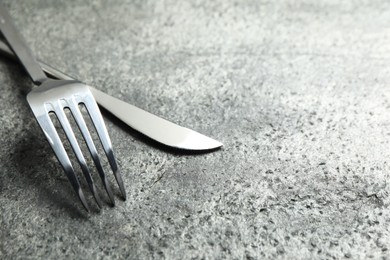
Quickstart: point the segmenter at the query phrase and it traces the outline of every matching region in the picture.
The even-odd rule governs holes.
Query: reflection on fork
[[[72,186],[86,210],[90,210],[68,155],[53,123],[50,114],[55,114],[68,140],[79,163],[86,180],[99,208],[103,205],[102,204],[85,158],[66,114],[64,110],[68,109],[77,125],[84,139],[112,205],[115,205],[114,196],[110,184],[103,169],[97,150],[82,114],[79,108],[79,104],[85,106],[93,125],[100,140],[103,148],[120,189],[122,197],[126,198],[125,189],[117,163],[115,159],[110,139],[97,104],[87,85],[80,82],[72,80],[54,80],[47,77],[31,53],[29,49],[15,27],[9,14],[5,8],[0,4],[0,29],[8,44],[29,74],[32,80],[38,87],[34,88],[27,96],[28,102],[39,124],[63,168]]]

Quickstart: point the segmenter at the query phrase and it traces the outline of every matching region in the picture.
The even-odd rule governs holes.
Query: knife
[[[154,140],[164,145],[180,149],[198,151],[215,149],[221,147],[222,143],[204,135],[190,129],[180,126],[141,109],[137,107],[111,96],[90,86],[89,86],[98,104],[119,119],[134,129]],[[41,68],[51,77],[58,79],[75,79],[62,72],[40,61]],[[8,57],[15,58],[13,53],[5,42],[0,41],[0,52]]]

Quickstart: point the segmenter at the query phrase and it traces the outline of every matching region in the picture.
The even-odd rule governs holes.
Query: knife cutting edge
[[[137,107],[111,96],[90,86],[89,86],[93,95],[100,106],[104,108],[116,117],[134,129],[154,140],[165,145],[176,148],[186,150],[191,150],[198,151],[215,149],[221,147],[222,143],[204,135],[190,129],[180,126],[141,109]],[[73,78],[46,64],[42,62],[40,62],[41,67],[48,75],[57,79],[73,79]],[[7,56],[14,58],[14,54],[4,42],[0,41],[0,51]]]

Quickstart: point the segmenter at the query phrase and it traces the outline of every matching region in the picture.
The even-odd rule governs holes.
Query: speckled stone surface
[[[288,0],[272,1],[168,1],[95,1],[4,0],[26,40],[39,58],[73,76],[143,109],[222,141],[225,147],[212,153],[196,154],[175,152],[153,143],[105,113],[105,118],[122,171],[128,194],[128,201],[118,199],[115,209],[106,205],[101,212],[85,213],[30,112],[25,97],[32,85],[18,65],[0,57],[0,152],[0,259],[103,259],[252,259],[269,258],[292,259],[390,259],[390,142],[390,5],[388,1]]]

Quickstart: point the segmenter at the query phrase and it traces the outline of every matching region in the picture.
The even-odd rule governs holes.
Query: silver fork
[[[79,105],[84,105],[96,130],[117,182],[123,199],[127,199],[124,186],[121,176],[113,151],[111,142],[102,117],[97,104],[92,94],[87,86],[79,81],[69,80],[55,80],[47,77],[38,63],[33,56],[30,50],[17,30],[7,10],[0,3],[0,29],[8,44],[20,61],[37,87],[32,90],[27,96],[28,102],[40,126],[43,131],[56,155],[77,195],[85,209],[90,210],[71,162],[49,114],[54,113],[61,125],[79,163],[90,189],[99,208],[102,208],[102,202],[98,193],[85,159],[67,116],[64,110],[69,109],[85,141],[112,205],[115,205],[114,196],[108,180],[104,171],[96,148],[86,123],[80,110]]]

